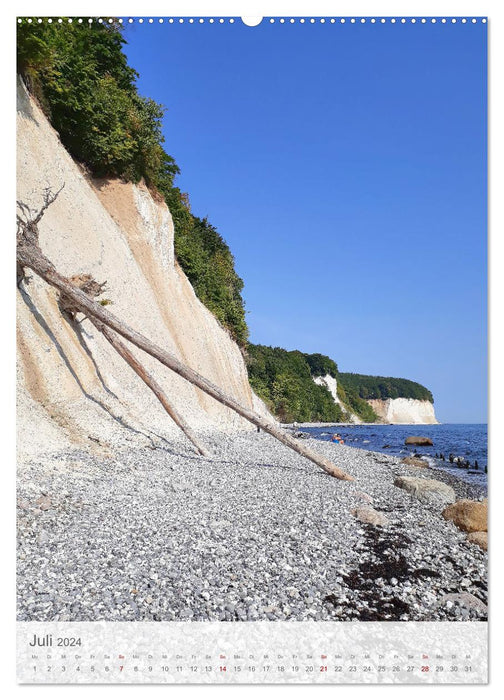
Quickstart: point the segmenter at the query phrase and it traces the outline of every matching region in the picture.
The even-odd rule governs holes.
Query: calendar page
[[[487,18],[479,16],[386,16],[159,17],[160,16],[17,17],[17,679],[21,684],[377,684],[487,684],[487,481],[488,471],[486,389]]]

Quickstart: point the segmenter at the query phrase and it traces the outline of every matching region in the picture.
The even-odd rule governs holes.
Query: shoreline
[[[470,429],[476,426],[484,426],[488,424],[436,424],[442,432],[430,431],[431,425],[425,423],[420,430],[410,429],[411,424],[381,424],[373,423],[356,425],[344,423],[302,423],[298,424],[283,424],[284,429],[294,433],[298,433],[297,437],[315,437],[319,441],[326,441],[332,432],[341,430],[347,446],[368,451],[375,451],[383,455],[402,457],[416,455],[425,458],[431,467],[457,476],[463,481],[487,486],[488,458],[487,447],[484,443],[471,445],[471,449],[467,451],[465,436],[455,432],[458,427],[462,426]],[[426,446],[405,445],[403,441],[407,436],[412,434],[429,436],[434,441],[434,445]],[[312,430],[327,431],[318,433],[304,432]],[[351,430],[345,434],[351,428],[360,429],[356,434]],[[383,445],[379,437],[388,443]],[[376,428],[382,428],[377,432],[372,430]]]
[[[172,439],[153,449],[117,445],[113,458],[75,450],[40,457],[19,467],[18,619],[43,621],[110,620],[486,620],[486,552],[467,542],[466,535],[441,517],[440,508],[425,505],[393,484],[396,476],[432,477],[454,488],[457,498],[483,499],[484,490],[437,469],[406,467],[397,457],[312,439],[306,443],[356,477],[354,483],[335,480],[266,434],[245,431],[233,435],[206,433],[201,436],[215,456],[210,460],[196,457],[186,444]],[[383,528],[360,522],[351,512],[370,505],[389,522]]]
[[[389,423],[385,422],[373,423],[368,423],[364,422],[360,423],[345,422],[335,423],[299,423],[280,423],[281,427],[288,429],[305,428],[343,427],[357,427],[366,426],[370,427],[377,426],[408,426],[431,427],[437,425],[447,425],[439,422],[433,423]]]

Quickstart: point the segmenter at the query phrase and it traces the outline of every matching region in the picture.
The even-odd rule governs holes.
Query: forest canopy
[[[425,400],[433,403],[434,399],[432,393],[424,386],[416,382],[407,379],[399,378],[365,375],[350,373],[340,373],[339,378],[346,391],[352,390],[362,399],[384,399],[407,398],[421,400]]]
[[[283,348],[249,344],[247,348],[247,362],[250,384],[259,397],[263,399],[272,412],[283,422],[338,422],[346,420],[346,415],[340,406],[335,403],[328,389],[313,382],[309,359],[314,357],[298,351],[288,351]]]
[[[307,354],[296,350],[288,351],[283,348],[249,344],[247,348],[250,383],[255,392],[264,400],[275,415],[285,422],[343,422],[350,419],[349,413],[355,414],[365,422],[375,422],[379,420],[377,415],[367,400],[373,398],[385,399],[402,397],[433,401],[431,392],[420,384],[405,379],[345,373],[339,372],[336,363],[327,356],[319,354]],[[328,375],[337,380],[337,395],[343,407],[336,404],[327,388],[316,385],[313,378]]]

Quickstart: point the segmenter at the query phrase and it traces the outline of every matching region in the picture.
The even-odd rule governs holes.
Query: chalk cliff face
[[[18,86],[18,198],[36,211],[41,207],[43,188],[65,186],[56,201],[47,211],[39,225],[41,248],[63,274],[89,273],[99,281],[108,280],[106,296],[113,301],[112,312],[226,391],[247,407],[268,413],[250,390],[246,368],[239,348],[210,312],[201,304],[174,258],[172,217],[165,203],[155,200],[145,186],[113,181],[92,182],[66,152],[53,128],[20,82]],[[17,307],[18,337],[18,445],[21,456],[78,445],[107,452],[109,445],[157,444],[177,430],[154,396],[87,320],[74,325],[60,314],[56,291],[32,274],[30,282],[18,291]],[[135,348],[137,354],[163,387],[176,408],[195,429],[249,430],[250,424]]]
[[[388,400],[369,399],[368,402],[380,418],[386,423],[403,424],[438,424],[433,405],[430,401],[405,398],[387,399]]]
[[[371,399],[367,401],[371,406],[379,418],[384,422],[398,424],[437,424],[433,404],[428,401],[423,401],[405,398],[383,400]],[[338,396],[337,391],[337,380],[329,374],[322,377],[314,377],[313,380],[316,384],[326,387],[330,392],[333,398],[334,402],[341,406],[343,410],[348,411]],[[357,415],[350,413],[351,421],[355,423],[362,423],[362,421]]]
[[[324,376],[314,377],[313,381],[320,386],[326,387],[330,392],[332,396],[335,403],[341,406],[342,409],[348,413],[348,409],[341,401],[337,393],[337,379],[328,374]],[[351,422],[356,423],[362,423],[362,420],[356,415],[350,412],[349,414]]]

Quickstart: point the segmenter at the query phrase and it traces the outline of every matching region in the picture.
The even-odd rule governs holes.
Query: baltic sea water
[[[302,427],[303,432],[309,432],[315,439],[330,440],[335,431],[339,433],[347,445],[362,449],[403,457],[416,453],[428,457],[432,466],[446,470],[462,479],[473,483],[486,484],[487,478],[485,468],[488,468],[487,431],[487,424],[450,424],[428,425],[343,425],[332,427]],[[409,436],[418,436],[429,437],[433,443],[432,447],[417,447],[405,444],[405,439]],[[461,457],[470,463],[470,469],[460,468],[449,463],[449,454],[455,457]],[[439,457],[440,453],[446,457],[444,462]]]

